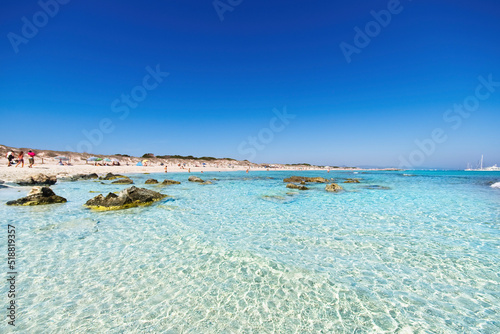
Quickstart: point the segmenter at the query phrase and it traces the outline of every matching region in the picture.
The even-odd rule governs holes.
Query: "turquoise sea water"
[[[168,173],[168,178],[182,181],[181,185],[165,186],[143,185],[147,178],[166,179],[166,174],[130,175],[137,186],[160,191],[173,197],[150,206],[110,212],[93,212],[81,206],[96,194],[88,191],[112,192],[129,187],[93,181],[59,182],[51,188],[58,194],[68,199],[68,203],[42,207],[7,207],[5,201],[25,196],[30,188],[0,189],[1,234],[6,241],[7,224],[15,225],[17,233],[17,312],[16,330],[23,333],[392,333],[500,333],[500,189],[490,185],[500,181],[500,173],[406,171],[402,172],[289,172],[213,173],[195,174],[205,179],[218,178],[212,186],[187,182],[188,174]],[[333,177],[347,190],[337,194],[324,191],[325,184],[310,185],[310,190],[301,192],[285,188],[284,178],[293,175]],[[3,310],[6,314],[7,285],[2,283]],[[361,178],[361,184],[342,184],[344,178]],[[0,328],[12,329],[4,319]]]

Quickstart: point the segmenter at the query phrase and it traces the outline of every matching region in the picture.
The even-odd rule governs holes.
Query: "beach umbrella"
[[[32,157],[36,156],[35,155],[35,153],[33,152],[28,152],[27,154]]]
[[[110,162],[111,162],[111,159],[107,158],[104,158],[103,161]]]
[[[148,160],[143,160],[142,163],[145,164],[143,163],[150,161]]]
[[[96,161],[100,158],[95,157],[91,157],[86,160],[88,161]]]
[[[94,161],[102,161],[104,159],[100,158],[98,158]]]
[[[139,166],[143,166],[142,162],[139,162],[135,165]]]
[[[110,160],[114,162],[119,162],[119,160],[115,158],[114,158]]]
[[[57,156],[55,157],[54,158],[54,159],[59,160],[69,160],[69,158],[64,156]]]

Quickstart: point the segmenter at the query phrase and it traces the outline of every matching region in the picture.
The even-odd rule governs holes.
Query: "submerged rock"
[[[343,188],[337,184],[336,183],[332,183],[327,185],[326,184],[325,190],[329,192],[339,192],[343,190]]]
[[[326,179],[322,177],[309,177],[295,176],[291,176],[293,177],[286,178],[282,181],[289,183],[299,183],[303,182],[318,183],[326,183],[330,182]]]
[[[112,184],[132,184],[134,183],[131,179],[127,177],[128,178],[121,178],[117,180],[112,182]]]
[[[108,173],[104,176],[99,178],[101,180],[112,180],[120,178],[129,178],[126,176],[120,175],[118,174]]]
[[[145,181],[145,184],[158,184],[159,182],[155,179],[149,179]]]
[[[200,183],[200,185],[208,185],[213,184],[211,181],[207,180],[207,181]]]
[[[5,204],[10,205],[21,205],[23,206],[42,205],[60,203],[64,203],[68,201],[64,198],[55,194],[49,187],[33,187],[26,197],[21,198],[13,201],[9,201]]]
[[[181,182],[173,180],[171,180],[167,179],[163,181],[162,184],[164,185],[168,185],[181,184]]]
[[[134,186],[123,190],[117,194],[109,193],[106,197],[101,194],[87,201],[84,206],[92,209],[104,211],[111,210],[116,210],[139,206],[149,205],[168,196],[154,191],[142,188],[137,188]]]
[[[196,176],[190,176],[188,179],[188,181],[193,182],[198,182],[202,183],[205,181],[200,178]]]
[[[307,190],[310,188],[307,188],[307,187],[303,185],[299,185],[291,183],[290,183],[285,186],[288,188],[302,190]]]
[[[391,188],[389,187],[377,185],[370,185],[362,187],[365,189],[374,190],[390,190]]]
[[[349,178],[345,181],[343,182],[346,183],[360,183],[360,180],[358,179],[353,179]]]
[[[296,200],[295,199],[297,193],[295,193],[289,192],[291,193],[286,193],[286,195],[276,195],[278,194],[272,195],[265,195],[261,196],[261,199],[268,202],[271,202],[283,204],[287,204],[291,203]]]
[[[56,183],[57,181],[57,177],[55,176],[48,176],[44,174],[35,174],[37,175],[30,176],[25,179],[14,181],[19,185],[23,186],[42,185],[52,185]]]

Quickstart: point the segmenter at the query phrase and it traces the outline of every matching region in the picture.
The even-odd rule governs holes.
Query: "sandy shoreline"
[[[6,165],[0,166],[0,181],[9,182],[13,182],[16,180],[23,179],[33,175],[41,173],[47,175],[54,175],[59,178],[66,177],[78,174],[86,174],[95,173],[102,175],[109,173],[120,174],[158,173],[165,173],[165,166],[107,166],[81,165],[65,166],[44,164],[34,165],[34,168],[28,168],[25,164],[24,168],[16,167],[12,166],[8,168]],[[223,172],[246,171],[248,167],[243,166],[223,167],[205,166],[207,167],[187,167],[183,169],[176,165],[167,165],[168,173],[186,173],[214,172]],[[298,168],[284,168],[270,169],[270,171],[281,171],[288,170],[293,171],[316,170],[327,170],[317,168],[299,169]],[[250,171],[265,171],[268,169],[261,167],[249,167]]]

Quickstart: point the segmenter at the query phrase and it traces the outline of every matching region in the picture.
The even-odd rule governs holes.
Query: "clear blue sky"
[[[35,1],[4,0],[0,6],[1,37],[0,48],[0,105],[1,121],[0,144],[45,149],[89,149],[94,153],[125,153],[139,155],[145,153],[247,158],[256,162],[306,162],[331,165],[363,165],[398,166],[403,159],[415,161],[415,167],[460,168],[484,155],[488,164],[500,163],[500,84],[480,89],[481,101],[477,97],[478,76],[500,82],[500,3],[496,1],[401,1],[397,7],[395,1],[302,1],[220,0],[215,8],[212,0],[114,1],[41,0],[47,7]],[[468,98],[469,103],[479,102],[467,118],[448,110]],[[389,24],[374,24],[373,10],[378,13],[389,7],[392,11]],[[369,28],[369,45],[355,44],[356,31],[366,32]],[[273,109],[284,111],[295,116],[284,123],[276,117]],[[158,64],[160,72],[169,72],[155,81],[146,68],[154,72]],[[340,45],[358,47],[347,59]],[[430,135],[436,127],[442,129],[438,142]],[[136,97],[127,103],[121,98],[132,93]],[[418,147],[414,140],[425,141],[424,149]],[[89,131],[93,144],[83,132]],[[105,132],[98,128],[103,121]]]

